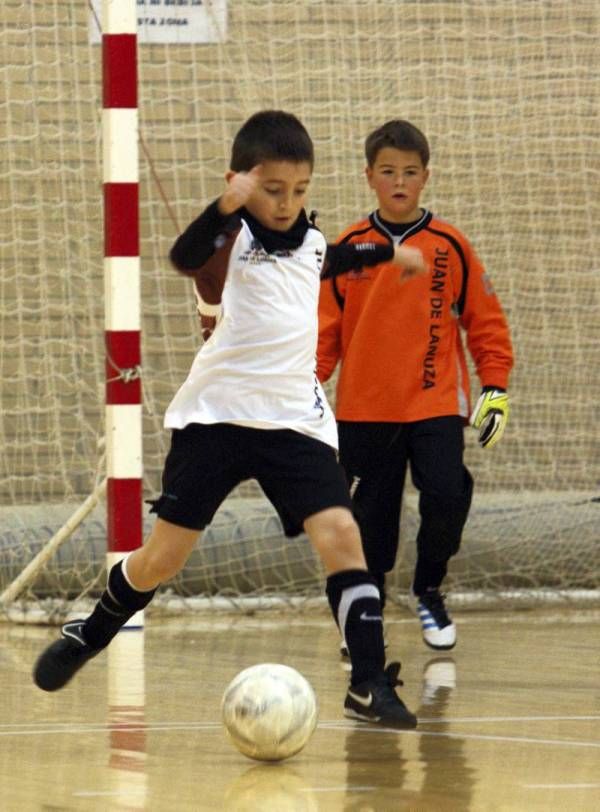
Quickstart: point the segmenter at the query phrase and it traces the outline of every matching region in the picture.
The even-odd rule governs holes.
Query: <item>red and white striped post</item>
[[[103,123],[104,243],[106,379],[107,531],[107,564],[109,568],[126,554],[142,545],[142,440],[140,314],[139,201],[137,78],[136,0],[102,0]],[[141,625],[138,614],[131,625]]]

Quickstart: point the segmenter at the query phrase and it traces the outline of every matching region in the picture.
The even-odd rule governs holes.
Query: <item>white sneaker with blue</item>
[[[437,650],[445,650],[452,649],[456,643],[456,627],[447,612],[444,601],[444,595],[436,588],[429,588],[423,595],[415,596],[416,604],[416,612],[421,623],[424,642],[431,648]]]

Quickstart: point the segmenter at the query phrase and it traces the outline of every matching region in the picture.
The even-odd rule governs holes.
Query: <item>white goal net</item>
[[[186,373],[200,341],[190,284],[170,269],[165,256],[179,229],[221,191],[231,138],[245,117],[260,108],[277,107],[299,114],[314,138],[317,157],[311,202],[329,239],[375,205],[363,178],[363,141],[368,132],[391,117],[409,118],[428,134],[432,148],[431,177],[423,204],[465,231],[484,261],[505,308],[515,341],[516,367],[511,380],[512,414],[503,442],[490,453],[478,449],[473,432],[467,431],[467,462],[475,477],[476,493],[461,552],[451,566],[448,590],[476,594],[489,601],[499,593],[527,598],[597,598],[600,567],[600,449],[598,351],[600,344],[600,257],[599,6],[596,0],[556,3],[533,0],[404,0],[231,0],[224,43],[140,45],[138,51],[140,120],[145,494],[156,494],[169,435],[161,428],[164,409]],[[0,11],[0,165],[1,335],[0,593],[8,588],[99,483],[103,426],[104,364],[101,174],[101,52],[89,39],[90,6],[85,0],[3,1]],[[167,600],[276,595],[290,601],[321,594],[323,575],[305,540],[285,541],[275,514],[252,482],[233,493],[182,575],[162,591]],[[16,614],[32,604],[56,617],[78,596],[96,594],[104,579],[106,521],[100,503],[37,572],[4,614]],[[401,596],[410,582],[417,522],[414,493],[407,494],[400,556],[393,582]]]

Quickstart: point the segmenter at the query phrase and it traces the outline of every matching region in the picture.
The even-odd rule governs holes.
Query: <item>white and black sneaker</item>
[[[445,596],[436,588],[430,588],[423,594],[416,597],[416,611],[421,623],[424,642],[431,648],[437,650],[450,650],[456,645],[456,628],[447,611],[444,600]]]
[[[99,653],[103,649],[93,649],[88,645],[83,637],[82,630],[86,620],[72,620],[62,626],[62,637],[50,645],[39,657],[34,668],[33,677],[35,684],[44,691],[54,691],[63,687],[87,661]]]
[[[386,667],[385,671],[380,677],[349,687],[344,704],[344,716],[397,729],[414,729],[417,725],[417,717],[407,709],[405,705],[395,692],[394,688],[402,683],[398,678],[400,663],[391,663]]]

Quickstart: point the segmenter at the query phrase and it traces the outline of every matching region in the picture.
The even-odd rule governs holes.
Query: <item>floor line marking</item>
[[[377,786],[364,786],[342,785],[343,786],[325,787],[309,787],[300,789],[300,791],[313,793],[316,792],[322,793],[335,792],[371,792],[377,789]]]
[[[469,733],[456,733],[443,731],[403,730],[402,735],[408,734],[456,739],[469,739],[483,741],[502,741],[506,742],[561,746],[567,747],[600,748],[600,742],[594,742],[573,740],[545,739],[530,737],[503,736]],[[398,734],[398,729],[382,727],[373,727],[365,725],[360,727],[355,726],[356,730],[371,734],[394,733]],[[334,724],[322,724],[318,726],[330,729],[348,729],[348,727],[333,723]]]
[[[595,721],[600,720],[600,715],[558,715],[554,716],[517,716],[495,717],[458,717],[449,719],[441,717],[437,718],[431,718],[419,717],[419,724],[440,724],[475,723],[498,722],[525,722],[548,721]]]
[[[562,784],[556,783],[552,784],[548,783],[549,784],[522,784],[523,788],[542,789],[577,789],[600,788],[600,783],[568,783]]]
[[[116,730],[123,731],[157,731],[214,731],[222,729],[222,725],[216,722],[198,723],[166,723],[128,724],[75,725],[71,727],[58,727],[54,725],[46,727],[8,730],[0,731],[0,737],[65,734],[81,735],[87,733],[104,733]],[[566,739],[547,739],[528,736],[513,736],[442,731],[420,730],[403,731],[403,735],[409,733],[416,735],[480,741],[501,741],[522,744],[532,744],[569,747],[600,748],[600,742]],[[323,721],[318,724],[319,729],[355,730],[371,734],[393,733],[398,734],[397,729],[382,727],[362,726],[352,722]]]
[[[574,747],[581,747],[600,748],[600,742],[593,742],[577,740],[543,739],[532,737],[500,736],[481,734],[465,734],[445,732],[420,731],[421,735],[428,736],[437,736],[457,739],[458,738],[495,741],[501,741],[517,743],[522,743]]]
[[[93,722],[85,723],[53,722],[45,724],[38,722],[9,723],[0,724],[0,733],[25,732],[30,729],[34,732],[47,729],[57,733],[61,730],[77,732],[118,729],[122,730],[161,729],[181,729],[185,728],[196,729],[218,728],[222,726],[221,722],[150,721],[142,723],[131,723],[124,722]],[[569,721],[600,721],[600,714],[580,715],[511,716],[446,717],[419,718],[419,724],[449,724],[502,722]],[[320,721],[318,726],[338,725],[354,726],[353,722],[333,719]]]
[[[123,789],[100,791],[85,790],[75,791],[71,794],[75,797],[80,797],[84,798],[93,797],[115,797],[140,798],[145,795],[144,787],[136,790],[127,790]]]
[[[69,734],[83,735],[87,733],[105,733],[113,731],[127,732],[172,731],[180,731],[215,730],[222,729],[222,725],[218,723],[194,724],[165,724],[155,725],[151,723],[134,725],[122,724],[109,724],[83,727],[62,727],[58,728],[52,727],[35,729],[0,731],[0,737]]]

